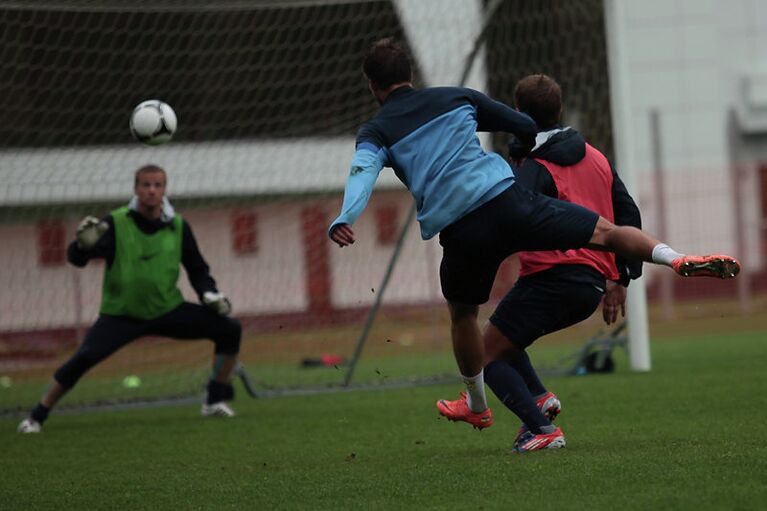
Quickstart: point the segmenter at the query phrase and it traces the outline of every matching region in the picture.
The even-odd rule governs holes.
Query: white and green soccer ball
[[[171,139],[177,128],[177,118],[173,109],[166,103],[160,100],[153,99],[142,102],[134,108],[130,118],[130,131],[134,138],[143,143],[149,145],[158,145],[166,143]]]

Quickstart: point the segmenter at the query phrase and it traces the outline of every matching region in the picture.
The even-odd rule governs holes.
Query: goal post
[[[610,81],[610,98],[616,158],[620,171],[621,177],[629,191],[633,193],[636,200],[637,182],[636,178],[637,170],[634,154],[633,124],[629,118],[627,105],[631,105],[631,85],[628,79],[625,54],[627,50],[625,38],[626,28],[623,24],[623,0],[604,0],[604,6]],[[650,371],[651,363],[646,285],[645,278],[634,280],[629,286],[627,300],[627,320],[629,325],[628,340],[629,361],[632,369],[636,371]]]
[[[390,35],[401,41],[414,57],[416,86],[467,84],[510,104],[516,80],[534,71],[554,75],[565,88],[565,121],[582,131],[593,144],[613,154],[602,1],[554,2],[431,0],[174,1],[21,0],[0,5],[0,39],[3,43],[0,124],[0,265],[0,413],[18,413],[36,402],[56,368],[71,356],[98,313],[103,262],[95,261],[82,270],[67,264],[66,250],[79,220],[86,215],[100,216],[129,202],[135,169],[150,162],[167,170],[169,198],[193,231],[220,290],[230,297],[244,331],[241,358],[255,390],[271,392],[343,386],[351,359],[358,358],[350,384],[381,385],[455,376],[447,312],[438,282],[439,241],[422,242],[415,221],[401,232],[413,200],[391,171],[382,172],[368,208],[354,227],[359,239],[352,249],[338,250],[327,238],[327,227],[338,212],[357,128],[378,110],[359,68],[363,55],[373,41]],[[210,372],[212,345],[207,342],[181,342],[149,337],[127,346],[85,375],[61,405],[70,406],[187,397],[200,394]],[[147,99],[161,99],[175,108],[179,126],[170,144],[147,148],[131,138],[127,123],[133,106]],[[516,276],[513,263],[501,269],[486,315]],[[498,134],[481,139],[485,147],[505,154],[507,137]],[[354,355],[368,314],[376,303],[363,351]],[[180,286],[187,300],[198,301],[182,272]],[[387,269],[395,250],[400,254],[398,263]],[[385,295],[379,298],[384,277],[388,279]],[[552,23],[568,30],[549,30]]]

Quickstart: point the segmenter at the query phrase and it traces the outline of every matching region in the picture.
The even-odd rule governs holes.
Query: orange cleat
[[[672,266],[675,272],[684,277],[695,277],[699,276],[710,277],[716,277],[724,279],[733,278],[740,272],[740,264],[738,260],[730,256],[724,255],[710,255],[708,256],[684,256],[676,259],[672,262]]]
[[[440,414],[451,421],[461,421],[469,423],[476,429],[481,430],[491,426],[493,423],[492,412],[490,408],[487,408],[483,411],[478,413],[474,412],[469,408],[466,394],[463,391],[459,400],[451,401],[443,400],[439,400],[436,405]]]

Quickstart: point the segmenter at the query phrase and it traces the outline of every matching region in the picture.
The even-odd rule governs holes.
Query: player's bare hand
[[[627,293],[627,289],[623,286],[612,281],[607,281],[606,290],[603,300],[603,317],[606,324],[610,325],[617,322],[619,312],[621,317],[625,317],[625,305]]]
[[[355,242],[354,234],[352,228],[347,224],[340,224],[334,228],[331,233],[330,236],[333,241],[341,247],[349,246]]]

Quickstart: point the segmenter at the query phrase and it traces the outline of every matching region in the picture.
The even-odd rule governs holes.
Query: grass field
[[[658,338],[653,344],[654,370],[647,374],[630,373],[622,360],[616,374],[547,380],[563,401],[563,413],[558,420],[567,436],[567,449],[518,455],[510,453],[510,443],[519,423],[492,398],[497,424],[482,433],[438,418],[433,401],[457,394],[458,386],[437,386],[252,400],[242,397],[235,403],[240,416],[230,421],[200,419],[197,405],[121,411],[53,415],[42,436],[14,434],[17,419],[0,420],[0,449],[5,465],[0,483],[0,509],[17,509],[601,509],[763,509],[767,496],[766,425],[767,354],[764,330],[757,333]]]

